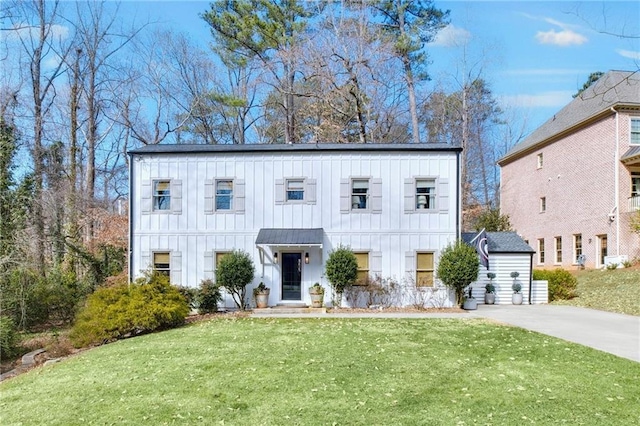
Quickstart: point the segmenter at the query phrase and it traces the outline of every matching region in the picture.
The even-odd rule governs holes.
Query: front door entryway
[[[301,275],[302,253],[282,253],[282,300],[290,300],[301,301]]]

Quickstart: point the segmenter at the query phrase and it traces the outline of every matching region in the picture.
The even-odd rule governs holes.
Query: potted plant
[[[485,286],[486,293],[485,291],[485,304],[494,304],[495,302],[495,295],[496,289],[494,283],[493,285],[493,280],[496,276],[496,274],[491,272],[487,273],[487,275],[489,279],[489,284],[488,282]]]
[[[253,295],[255,299],[257,308],[268,308],[268,302],[270,290],[262,281],[258,286],[253,289]]]
[[[521,284],[517,282],[517,277],[519,276],[519,272],[515,271],[510,274],[514,281],[512,285],[513,294],[512,295],[512,303],[515,305],[521,305],[523,300],[523,296],[521,292],[521,288],[522,288]]]
[[[309,287],[309,292],[311,300],[312,308],[322,308],[323,305],[325,289],[317,281],[313,286]]]
[[[468,288],[468,294],[464,299],[463,305],[463,309],[468,310],[476,310],[477,308],[477,300],[473,297],[472,292],[473,289],[470,285]]]

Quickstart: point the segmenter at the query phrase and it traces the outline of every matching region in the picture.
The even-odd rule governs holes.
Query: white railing
[[[629,197],[628,201],[629,205],[629,211],[635,211],[640,210],[640,196],[631,196],[633,197]]]

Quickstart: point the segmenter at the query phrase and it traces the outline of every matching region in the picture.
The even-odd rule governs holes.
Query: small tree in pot
[[[515,271],[510,273],[510,275],[513,279],[512,290],[513,290],[512,299],[512,303],[516,305],[521,305],[523,301],[523,296],[521,292],[521,288],[522,288],[521,284],[517,282],[517,277],[519,276],[519,272]]]
[[[489,278],[489,284],[488,282],[485,286],[486,293],[485,291],[485,303],[488,304],[494,304],[495,302],[495,295],[496,289],[494,283],[493,285],[493,280],[496,276],[496,274],[491,272],[487,273],[487,278]]]
[[[349,247],[340,245],[330,252],[325,267],[326,275],[332,287],[336,294],[337,304],[340,307],[343,292],[345,288],[350,287],[357,280],[357,272],[358,266],[356,257]]]
[[[447,287],[454,290],[456,298],[456,303],[461,307],[464,301],[465,290],[471,283],[477,279],[479,272],[479,263],[478,256],[474,248],[458,239],[454,244],[450,244],[442,250],[437,269],[437,276],[443,283]]]
[[[227,289],[231,295],[237,307],[241,310],[245,310],[247,306],[246,295],[246,286],[253,280],[255,272],[255,268],[252,260],[249,254],[241,250],[234,250],[221,258],[218,266],[215,271],[217,284]]]

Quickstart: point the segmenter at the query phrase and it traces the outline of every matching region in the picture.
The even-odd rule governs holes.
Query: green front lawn
[[[588,270],[577,272],[576,276],[578,281],[577,290],[578,297],[567,301],[554,301],[553,304],[559,304],[577,306],[632,315],[640,316],[640,304],[637,297],[640,292],[640,270],[636,267],[629,269],[607,270]]]
[[[479,320],[459,319],[273,319],[221,318],[178,329],[122,341],[94,349],[60,363],[35,370],[0,384],[0,425],[21,424],[88,424],[321,425],[456,425],[460,424],[507,425],[538,424],[639,424],[640,418],[640,364],[539,334]]]

